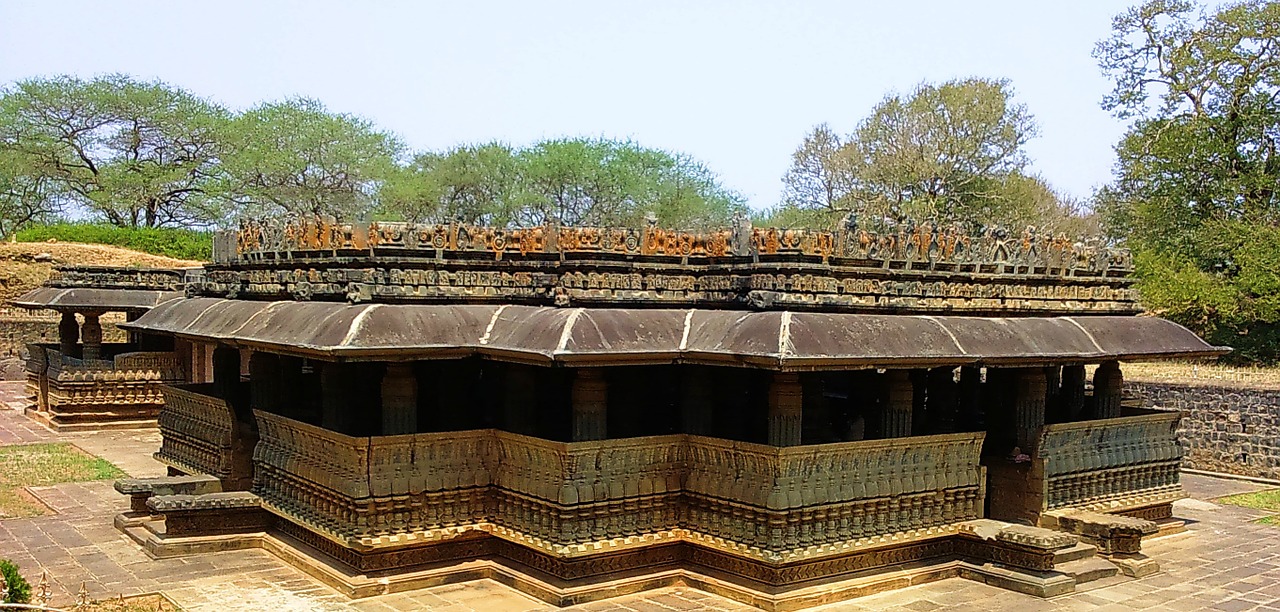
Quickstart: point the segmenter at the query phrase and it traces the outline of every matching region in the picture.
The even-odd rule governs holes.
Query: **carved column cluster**
[[[572,429],[572,441],[602,440],[607,438],[607,400],[608,396],[607,383],[600,368],[577,368],[571,387]]]
[[[777,372],[773,374],[768,393],[768,429],[767,436],[768,444],[774,446],[799,446],[802,440],[802,420],[803,390],[798,373]]]
[[[282,396],[280,382],[280,356],[273,354],[259,351],[255,351],[251,356],[249,365],[250,371],[250,407],[254,410],[260,410],[276,414],[282,414],[281,405]]]
[[[80,334],[80,329],[74,313],[70,312],[63,312],[58,326],[59,340],[59,350],[63,355],[74,357],[76,352]]]
[[[387,363],[381,386],[382,414],[382,435],[395,435],[413,433],[417,432],[417,401],[418,387],[412,364],[404,363]]]
[[[1062,369],[1060,402],[1062,406],[1063,420],[1068,422],[1080,420],[1083,415],[1085,399],[1086,374],[1084,365],[1066,365]]]
[[[1118,361],[1108,361],[1099,366],[1094,375],[1094,382],[1095,418],[1103,419],[1108,418],[1115,418],[1121,416],[1121,405],[1123,382],[1123,377]]]
[[[885,373],[886,395],[880,417],[881,438],[907,437],[912,435],[912,421],[914,401],[914,390],[910,375],[907,370],[889,370]]]
[[[86,360],[95,360],[102,359],[102,348],[103,334],[99,319],[100,313],[94,312],[86,312],[82,314],[84,320],[81,327],[82,358]]]
[[[1015,444],[1025,453],[1032,454],[1046,421],[1046,408],[1047,386],[1044,368],[1023,368],[1015,371],[1016,386],[1013,410]]]

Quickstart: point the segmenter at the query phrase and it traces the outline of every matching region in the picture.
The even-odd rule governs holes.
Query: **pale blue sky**
[[[84,2],[0,0],[0,82],[65,73],[82,76],[118,72],[167,81],[237,109],[295,94],[318,98],[334,110],[362,115],[402,137],[412,149],[443,149],[461,143],[500,139],[517,145],[563,134],[631,138],[644,145],[688,152],[704,162],[759,209],[777,202],[791,154],[812,125],[825,122],[846,133],[889,91],[907,91],[918,83],[967,76],[1008,78],[1038,121],[1041,135],[1028,146],[1036,170],[1066,192],[1083,197],[1110,178],[1114,145],[1125,126],[1097,106],[1108,86],[1090,54],[1094,44],[1109,33],[1111,16],[1134,3],[1122,0],[1041,1],[1037,0],[931,0],[796,2],[330,2],[324,1]]]

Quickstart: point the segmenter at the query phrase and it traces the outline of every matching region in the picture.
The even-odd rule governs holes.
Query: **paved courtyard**
[[[260,550],[233,551],[180,559],[152,560],[112,525],[112,517],[128,507],[127,499],[114,492],[111,481],[33,487],[31,492],[56,512],[37,518],[0,520],[0,557],[15,560],[27,576],[38,579],[41,569],[47,569],[54,585],[55,605],[70,604],[82,581],[93,598],[161,591],[189,611],[272,610],[425,610],[441,612],[547,610],[553,608],[493,581],[482,581],[352,601]],[[1078,610],[1280,610],[1280,528],[1257,524],[1258,511],[1212,503],[1212,498],[1262,488],[1254,484],[1185,474],[1184,483],[1193,498],[1176,504],[1176,515],[1189,521],[1187,532],[1145,542],[1144,551],[1159,560],[1165,571],[1141,580],[1109,579],[1085,585],[1087,590],[1045,601],[957,578],[827,606],[821,610],[1073,611]],[[135,477],[161,475],[165,469],[149,457],[160,442],[156,431],[55,434],[21,415],[21,383],[0,383],[0,445],[64,440],[107,459]],[[599,611],[748,610],[738,603],[690,589],[670,588],[569,609]]]

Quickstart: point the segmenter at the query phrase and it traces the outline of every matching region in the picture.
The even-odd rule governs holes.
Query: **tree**
[[[546,140],[518,150],[499,143],[459,147],[447,152],[421,154],[382,191],[387,214],[415,220],[529,226],[555,221],[565,225],[636,226],[652,213],[663,226],[689,228],[728,223],[733,216],[745,210],[741,196],[721,185],[715,174],[689,156],[642,147],[632,142],[582,138]]]
[[[118,226],[147,227],[206,224],[220,216],[206,189],[217,158],[216,126],[226,112],[209,102],[161,82],[141,82],[119,74],[85,81],[67,76],[20,81],[0,92],[0,140],[4,145],[9,184],[5,190],[6,207],[32,211],[49,211],[51,201],[79,204]]]
[[[1196,13],[1196,6],[1185,0],[1150,0],[1115,17],[1112,36],[1097,45],[1094,56],[1116,87],[1103,99],[1103,107],[1133,123],[1117,147],[1118,161],[1114,182],[1098,193],[1097,202],[1113,234],[1124,237],[1132,249],[1146,305],[1198,331],[1212,341],[1236,345],[1239,358],[1273,360],[1280,356],[1280,311],[1276,303],[1280,256],[1280,200],[1280,160],[1275,149],[1280,123],[1280,2],[1252,0],[1226,5],[1215,13]]]
[[[1026,195],[1029,184],[1044,182],[1025,173],[1028,159],[1023,147],[1036,133],[1034,120],[1024,105],[1015,103],[1009,81],[971,78],[949,81],[940,85],[922,84],[906,97],[894,94],[885,97],[847,138],[840,138],[825,125],[814,128],[793,156],[793,166],[784,178],[784,204],[777,212],[787,219],[810,219],[827,226],[840,225],[848,215],[863,219],[908,217],[977,225],[1000,224],[1007,225],[1036,224],[1054,217]]]
[[[295,98],[280,102],[262,104],[237,116],[225,124],[219,135],[225,149],[220,168],[220,190],[223,196],[250,214],[304,213],[330,216],[348,221],[369,213],[376,207],[379,188],[396,174],[396,159],[404,148],[396,138],[375,128],[372,123],[354,116],[329,112],[319,101],[303,98]]]
[[[0,238],[10,236],[31,223],[50,221],[64,210],[63,201],[52,179],[26,166],[24,157],[10,148],[0,148]]]

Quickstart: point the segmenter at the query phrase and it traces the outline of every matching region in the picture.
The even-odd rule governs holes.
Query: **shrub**
[[[31,598],[31,585],[20,575],[18,566],[7,559],[0,559],[0,571],[8,587],[8,595],[1,603],[7,603],[24,604],[29,602]]]
[[[71,242],[112,245],[153,254],[183,259],[208,261],[212,256],[212,232],[178,228],[139,228],[119,227],[107,224],[65,223],[31,226],[17,232],[14,238],[20,242],[43,242],[54,239],[60,242]]]

